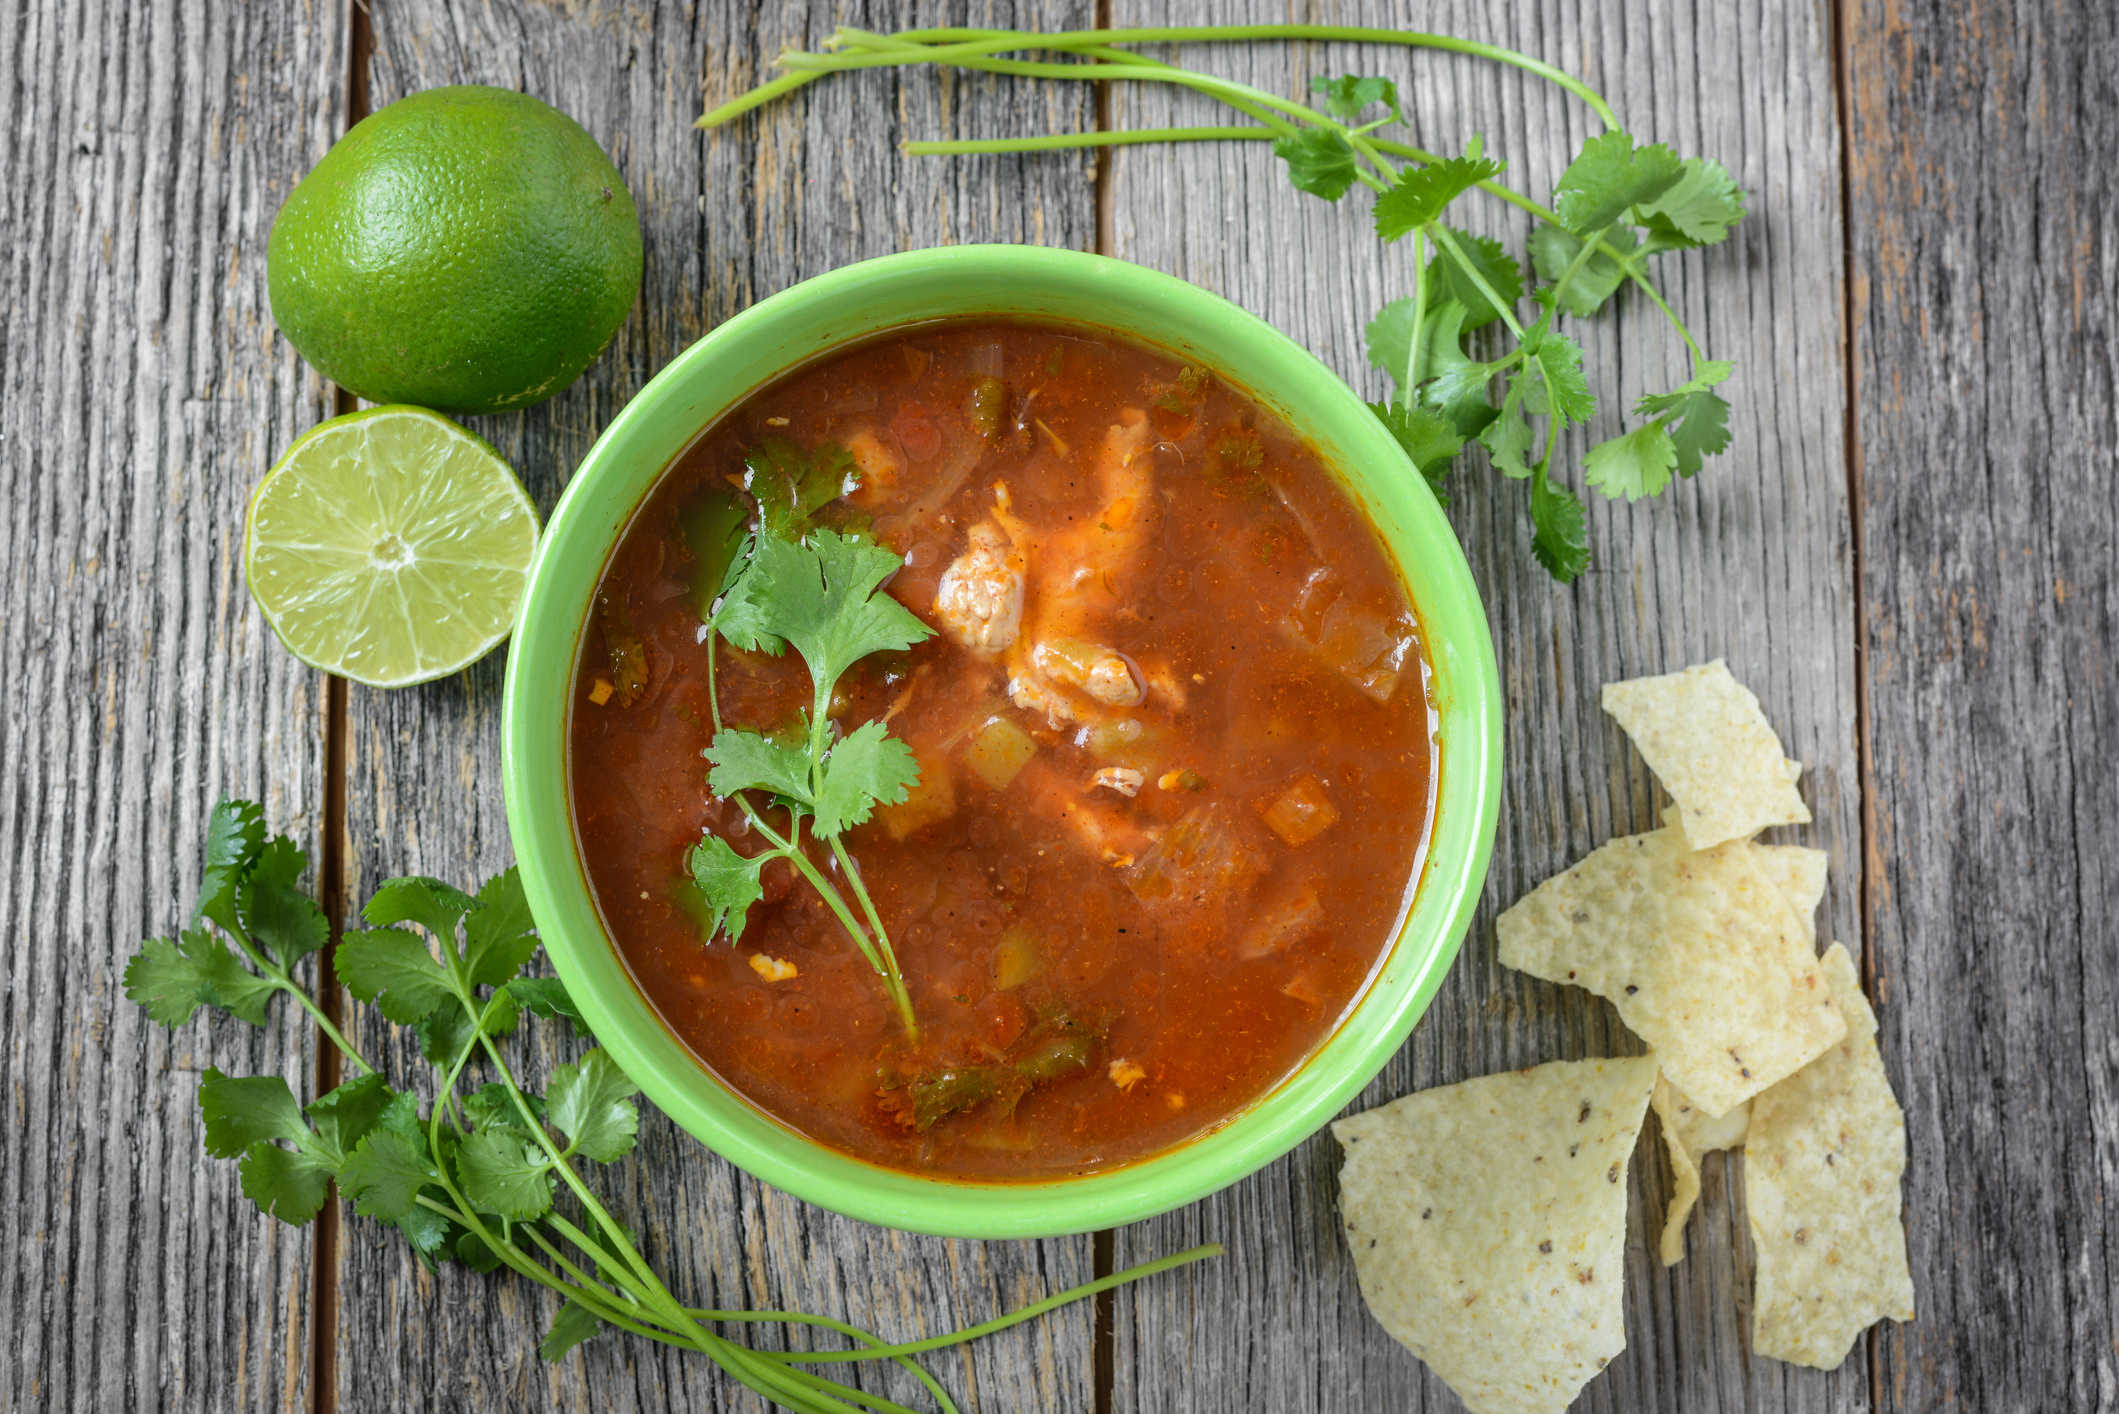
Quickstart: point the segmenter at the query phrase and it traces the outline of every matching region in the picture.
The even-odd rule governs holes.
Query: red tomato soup
[[[998,1180],[1082,1174],[1164,1150],[1223,1123],[1295,1071],[1331,1032],[1374,972],[1410,899],[1430,818],[1436,754],[1418,625],[1376,534],[1317,458],[1280,421],[1209,372],[1089,331],[1000,323],[914,327],[800,370],[751,397],[702,434],[646,500],[612,556],[583,648],[571,713],[571,785],[582,858],[612,936],[647,998],[715,1076],[797,1131],[857,1157],[919,1174]],[[834,739],[877,721],[917,756],[918,784],[842,837],[901,964],[918,1038],[820,894],[783,860],[767,865],[739,941],[713,935],[687,860],[708,833],[750,858],[765,848],[738,801],[713,796],[704,758],[716,721],[800,745],[813,689],[800,655],[741,651],[717,637],[711,672],[704,624],[744,530],[798,539],[824,528],[886,547],[904,560],[884,591],[936,632],[907,651],[874,653],[843,675],[831,706]],[[784,832],[786,812],[752,792],[748,806]],[[807,858],[844,884],[821,844]]]

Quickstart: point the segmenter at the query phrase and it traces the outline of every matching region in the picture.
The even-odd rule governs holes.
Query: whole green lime
[[[642,243],[636,207],[616,168],[591,136],[569,117],[535,98],[505,89],[465,84],[403,97],[356,125],[293,190],[277,216],[268,247],[268,278],[273,317],[298,352],[325,377],[365,399],[461,412],[498,412],[542,402],[571,384],[612,339],[636,297],[642,276]]]

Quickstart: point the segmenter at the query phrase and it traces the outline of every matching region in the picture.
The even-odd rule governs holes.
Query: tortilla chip
[[[1614,840],[1518,901],[1498,921],[1500,961],[1548,980],[1578,984],[1614,1002],[1626,1024],[1656,1051],[1668,1076],[1708,1114],[1716,1117],[1793,1072],[1843,1038],[1846,1030],[1801,922],[1744,841],[1694,853],[1674,827]]]
[[[1701,1191],[1699,1157],[1705,1153],[1737,1147],[1745,1142],[1752,1102],[1746,1100],[1718,1118],[1706,1116],[1664,1077],[1659,1076],[1652,1101],[1673,1169],[1673,1190],[1660,1240],[1660,1255],[1664,1265],[1673,1265],[1685,1257],[1684,1227]]]
[[[1673,1170],[1673,1190],[1660,1240],[1660,1256],[1665,1265],[1674,1265],[1685,1257],[1684,1228],[1701,1190],[1700,1159],[1707,1153],[1739,1147],[1745,1142],[1752,1102],[1742,1102],[1719,1117],[1707,1115],[1665,1077],[1659,1079],[1653,1103]],[[1806,943],[1814,939],[1814,915],[1823,898],[1827,874],[1827,858],[1824,851],[1794,846],[1763,846],[1753,843],[1747,846],[1761,869],[1780,888],[1804,928]]]
[[[1813,818],[1794,783],[1801,765],[1788,761],[1754,694],[1734,679],[1721,659],[1674,674],[1605,684],[1600,703],[1631,738],[1648,766],[1676,802],[1675,821],[1693,849],[1706,849],[1731,840],[1747,838],[1768,826],[1808,822]]]
[[[1858,1335],[1877,1319],[1913,1320],[1914,1297],[1901,1218],[1900,1184],[1907,1154],[1904,1118],[1880,1059],[1875,1021],[1846,950],[1835,943],[1825,954],[1824,970],[1849,1026],[1843,1043],[1756,1098],[1745,1152],[1746,1198],[1755,1251],[1754,1348],[1765,1356],[1824,1369],[1839,1367]]]
[[[1752,844],[1753,858],[1766,875],[1780,888],[1803,927],[1806,941],[1815,951],[1815,915],[1822,902],[1826,887],[1828,858],[1825,851],[1801,846],[1767,846]]]
[[[1333,1124],[1347,1155],[1341,1174],[1341,1207],[1364,1298],[1379,1323],[1450,1385],[1473,1414],[1558,1414],[1625,1344],[1622,1308],[1628,1165],[1658,1068],[1649,1056],[1553,1063],[1424,1091]]]

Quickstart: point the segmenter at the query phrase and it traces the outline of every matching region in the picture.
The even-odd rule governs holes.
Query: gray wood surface
[[[1909,1113],[1909,1241],[1921,1320],[1882,1332],[1876,1377],[1898,1408],[2119,1410],[2119,1041],[2119,778],[2114,655],[2119,642],[2119,466],[2113,451],[2116,197],[2107,154],[2118,125],[2119,17],[2109,5],[2032,6],[2003,0],[1946,17],[1863,3],[1850,8],[1849,137],[1864,607],[1873,785],[1867,898],[1884,1055]]]
[[[1023,240],[1096,248],[1192,279],[1273,321],[1370,394],[1360,326],[1411,274],[1369,235],[1365,196],[1331,207],[1289,190],[1262,145],[1132,149],[1091,158],[906,160],[897,140],[1089,128],[1098,104],[1085,89],[916,73],[836,78],[714,137],[689,121],[837,23],[1080,25],[1287,19],[1396,25],[1495,40],[1582,72],[1638,134],[1722,159],[1753,194],[1752,216],[1725,247],[1664,262],[1662,284],[1711,352],[1737,359],[1733,451],[1666,499],[1590,509],[1598,568],[1558,590],[1528,557],[1519,487],[1467,462],[1452,511],[1488,605],[1510,707],[1502,826],[1484,907],[1430,1016],[1356,1106],[1505,1067],[1634,1048],[1603,1003],[1499,968],[1493,913],[1603,839],[1652,822],[1649,777],[1595,704],[1601,682],[1723,654],[1810,768],[1803,783],[1834,871],[1821,926],[1863,957],[1909,1122],[1908,1227],[1921,1319],[1876,1332],[1832,1375],[1751,1357],[1739,1162],[1711,1158],[1683,1266],[1652,1261],[1668,1171],[1652,1142],[1635,1159],[1625,1354],[1583,1396],[1583,1410],[2119,1410],[2119,1262],[2108,1217],[2119,1176],[2119,780],[2112,698],[2119,609],[2110,148],[2119,19],[2090,0],[1935,5],[1442,0],[1426,5],[1068,3],[897,7],[583,0],[357,0],[372,27],[371,102],[462,80],[526,89],[570,112],[610,148],[641,206],[649,256],[642,304],[587,379],[542,409],[478,422],[547,509],[604,422],[676,351],[755,299],[857,257],[953,240]],[[333,0],[152,6],[13,0],[0,27],[0,78],[14,122],[0,183],[0,566],[0,1094],[0,1409],[757,1409],[700,1360],[605,1336],[554,1368],[534,1356],[549,1303],[518,1281],[418,1270],[395,1236],[349,1214],[321,1272],[307,1235],[261,1219],[201,1146],[195,1087],[208,1064],[307,1080],[315,1039],[295,1017],[157,1028],[121,996],[125,958],[191,906],[203,808],[220,792],[262,797],[273,828],[321,845],[326,689],[276,645],[240,585],[240,512],[251,486],[333,397],[271,328],[263,242],[284,193],[343,129],[351,11]],[[1230,1256],[1117,1297],[1103,1389],[1089,1305],[933,1363],[968,1410],[1453,1410],[1455,1399],[1367,1317],[1337,1234],[1335,1145],[1322,1135],[1223,1195],[1114,1235],[1119,1265],[1218,1237]],[[1093,1243],[951,1244],[860,1226],[752,1182],[655,1117],[613,1194],[678,1292],[720,1304],[819,1310],[905,1336],[979,1319],[1089,1276]],[[473,882],[510,859],[499,787],[499,654],[455,679],[392,695],[350,690],[345,749],[347,896],[405,871]],[[1490,64],[1398,51],[1259,46],[1184,56],[1294,97],[1314,73],[1398,76],[1420,141],[1443,148],[1483,130],[1518,187],[1542,196],[1594,120],[1575,100]],[[1654,312],[1632,302],[1578,332],[1614,409],[1682,367]],[[1220,120],[1205,101],[1131,89],[1111,95],[1114,126]],[[335,1309],[333,1378],[312,1380],[313,1312]],[[1523,220],[1471,201],[1472,224],[1521,248]],[[532,1027],[532,1072],[573,1050],[552,1028]],[[411,1046],[368,1026],[356,1038],[412,1069]]]
[[[195,1090],[205,1068],[279,1073],[306,1089],[314,1030],[285,1005],[263,1031],[227,1019],[165,1031],[122,997],[122,969],[144,935],[173,931],[193,905],[206,806],[221,792],[261,798],[272,826],[315,848],[324,756],[319,680],[272,642],[239,583],[240,518],[247,493],[282,446],[329,411],[330,392],[272,332],[265,298],[265,234],[290,181],[336,139],[344,59],[338,15],[290,6],[107,7],[29,0],[0,22],[0,84],[11,131],[0,157],[0,657],[0,996],[0,1410],[308,1408],[308,1236],[261,1220],[237,1190],[232,1166],[204,1158]]]
[[[778,6],[620,7],[370,0],[376,47],[369,80],[372,106],[438,83],[483,82],[523,88],[573,115],[610,150],[640,205],[648,252],[643,299],[611,348],[579,384],[542,408],[471,423],[509,458],[546,511],[604,423],[666,361],[721,319],[794,282],[859,258],[948,241],[1011,240],[1089,247],[1095,238],[1091,162],[987,159],[955,166],[903,159],[883,135],[894,127],[987,135],[1092,125],[1090,96],[1021,84],[879,74],[823,87],[711,137],[691,127],[702,107],[747,89],[781,47],[817,44],[842,17]],[[740,1174],[657,1115],[644,1124],[639,1156],[613,1170],[622,1215],[645,1231],[646,1249],[675,1290],[707,1305],[812,1310],[909,1340],[984,1319],[1091,1277],[1089,1238],[1023,1244],[942,1242],[869,1227],[811,1207]],[[600,1339],[554,1369],[534,1356],[550,1304],[533,1287],[454,1269],[426,1278],[398,1240],[355,1220],[338,1277],[343,1311],[384,1309],[403,1339],[373,1340],[364,1325],[344,1324],[337,1401],[346,1410],[493,1408],[501,1399],[602,1409],[710,1409],[758,1403],[697,1358],[636,1342]],[[499,710],[504,653],[461,675],[411,692],[351,692],[349,824],[353,897],[393,874],[419,871],[468,882],[510,862],[499,773]],[[932,1363],[968,1410],[1089,1407],[1092,1308],[1087,1304]],[[1020,16],[1004,6],[930,14],[883,9],[845,13],[844,22],[885,29],[917,23],[1090,24],[1087,5]],[[925,1400],[909,1376],[868,1364],[859,1379],[898,1400]],[[533,1028],[548,1062],[573,1049],[553,1028]],[[463,1378],[435,1386],[436,1359]],[[400,1065],[417,1063],[408,1039],[396,1047]]]
[[[1519,7],[1458,0],[1434,6],[1217,9],[1216,18],[1380,24],[1484,39],[1568,66],[1601,91],[1637,136],[1721,160],[1752,194],[1752,215],[1724,246],[1663,264],[1661,286],[1711,355],[1735,359],[1731,452],[1663,498],[1630,506],[1588,496],[1596,566],[1572,588],[1556,587],[1529,555],[1524,486],[1493,475],[1476,451],[1459,467],[1452,511],[1488,609],[1508,705],[1501,825],[1484,903],[1446,985],[1406,1048],[1350,1108],[1362,1109],[1408,1091],[1553,1059],[1639,1051],[1606,1003],[1502,969],[1494,958],[1493,914],[1609,837],[1654,826],[1648,775],[1597,703],[1601,683],[1725,656],[1802,761],[1815,826],[1780,834],[1828,850],[1833,879],[1820,925],[1855,948],[1859,845],[1852,581],[1843,447],[1838,153],[1826,16],[1812,7],[1566,4]],[[1117,1384],[1140,1410],[1452,1410],[1456,1398],[1366,1315],[1337,1225],[1337,1143],[1322,1133],[1258,1175],[1209,1200],[1118,1234],[1118,1263],[1214,1237],[1230,1243],[1231,1258],[1118,1297]],[[1390,385],[1364,362],[1362,326],[1379,305],[1413,289],[1409,254],[1378,245],[1362,194],[1334,206],[1292,191],[1261,144],[1123,148],[1113,167],[1114,254],[1192,278],[1276,323],[1371,397]],[[1851,1409],[1869,1402],[1862,1354],[1831,1375],[1749,1357],[1749,1260],[1734,1161],[1712,1159],[1686,1263],[1666,1271],[1654,1257],[1669,1177],[1657,1144],[1635,1155],[1627,1273],[1628,1348],[1581,1397],[1583,1410]],[[1450,152],[1481,131],[1515,187],[1543,199],[1596,120],[1586,106],[1531,77],[1481,61],[1373,48],[1259,46],[1191,50],[1184,59],[1283,95],[1305,95],[1311,75],[1378,72],[1398,79],[1419,145]],[[1611,435],[1619,406],[1685,378],[1682,346],[1650,305],[1624,297],[1616,315],[1575,325],[1604,415],[1561,453],[1576,468],[1585,443]],[[1116,95],[1113,127],[1225,122],[1197,97],[1142,88]],[[1495,201],[1457,208],[1521,256],[1530,223]],[[1115,26],[1177,22],[1170,7],[1114,0]]]

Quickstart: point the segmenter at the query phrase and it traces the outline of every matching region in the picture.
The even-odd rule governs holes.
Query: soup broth
[[[839,1150],[904,1171],[982,1180],[1086,1173],[1165,1149],[1224,1122],[1293,1072],[1329,1034],[1380,962],[1410,896],[1429,823],[1435,751],[1417,623],[1376,535],[1321,463],[1278,419],[1204,370],[1090,331],[999,323],[915,327],[807,367],[756,393],[710,428],[671,466],[623,536],[606,571],[574,686],[570,772],[581,856],[611,934],[648,1000],[715,1076],[788,1125]],[[845,837],[897,955],[920,1027],[916,1042],[822,897],[777,862],[738,942],[704,936],[685,859],[706,831],[757,854],[742,811],[706,786],[713,722],[771,733],[794,724],[812,694],[800,656],[740,652],[705,640],[723,546],[785,467],[829,474],[811,522],[887,545],[905,562],[886,590],[937,632],[907,652],[871,655],[843,678],[832,711],[841,732],[878,719],[918,757],[919,785]]]

